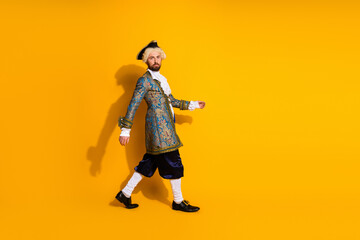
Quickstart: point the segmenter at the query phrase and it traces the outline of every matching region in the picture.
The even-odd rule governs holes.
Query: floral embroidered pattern
[[[170,97],[169,95],[171,102],[172,106],[178,108],[180,108],[180,110],[188,110],[189,104],[191,102],[183,100],[178,100],[174,98],[172,94],[170,94]]]
[[[125,117],[119,117],[119,127],[131,128],[135,113],[144,98],[148,106],[146,115],[145,132],[145,142],[147,153],[152,154],[158,154],[173,151],[182,146],[182,144],[177,134],[176,134],[174,121],[169,104],[168,96],[163,91],[160,84],[157,80],[152,79],[151,74],[147,71],[142,77],[138,79],[136,86]],[[187,110],[190,102],[188,101],[175,99],[171,93],[169,97],[173,107],[179,108],[182,110]]]

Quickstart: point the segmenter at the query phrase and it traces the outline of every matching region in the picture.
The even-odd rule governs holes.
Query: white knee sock
[[[178,204],[182,202],[184,200],[182,195],[181,188],[181,178],[177,179],[171,179],[170,181],[173,193],[174,199],[174,201]]]
[[[133,175],[125,187],[122,191],[125,196],[129,198],[131,195],[134,189],[141,180],[142,180],[143,176],[139,173],[135,171]]]

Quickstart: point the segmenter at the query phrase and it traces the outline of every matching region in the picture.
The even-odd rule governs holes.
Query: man
[[[137,57],[138,60],[142,60],[147,64],[148,68],[146,72],[142,77],[138,79],[134,93],[127,110],[126,117],[119,117],[119,125],[122,131],[119,138],[120,144],[124,146],[129,142],[131,129],[135,113],[144,98],[148,106],[146,117],[145,133],[146,147],[146,153],[143,158],[135,168],[135,171],[125,188],[116,195],[116,199],[125,205],[126,208],[130,209],[138,207],[138,204],[132,204],[131,199],[131,195],[134,189],[144,176],[151,177],[158,167],[160,176],[165,179],[169,179],[171,184],[174,197],[172,205],[172,209],[186,212],[195,212],[199,210],[199,207],[191,206],[189,202],[183,199],[181,189],[181,177],[183,177],[183,167],[178,149],[182,144],[175,130],[175,120],[173,107],[183,110],[193,110],[196,108],[204,109],[206,103],[202,101],[192,101],[178,100],[171,94],[171,90],[166,78],[160,74],[162,60],[166,58],[164,51],[158,46],[156,41],[152,41],[140,51]]]

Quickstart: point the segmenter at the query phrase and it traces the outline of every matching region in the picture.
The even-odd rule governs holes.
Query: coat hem
[[[147,150],[146,153],[154,155],[158,155],[160,154],[174,151],[183,146],[182,142],[181,144],[180,142],[179,144],[174,146],[168,147],[154,151],[151,151]]]

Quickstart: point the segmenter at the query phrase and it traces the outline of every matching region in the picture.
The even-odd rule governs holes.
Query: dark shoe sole
[[[189,212],[196,212],[200,210],[200,208],[192,211],[185,211],[181,209],[179,209],[171,208],[176,211]]]

